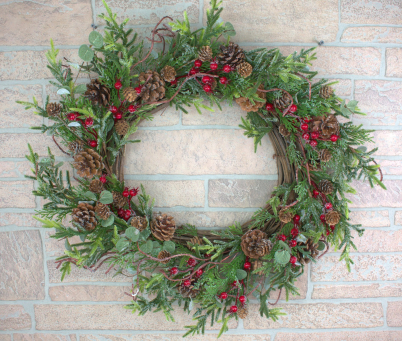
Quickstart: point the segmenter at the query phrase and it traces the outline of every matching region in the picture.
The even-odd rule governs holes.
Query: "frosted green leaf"
[[[276,260],[278,264],[285,265],[289,262],[290,258],[290,253],[287,251],[279,250],[275,252],[275,260]]]
[[[103,46],[103,39],[102,35],[98,32],[96,31],[92,31],[89,35],[89,40],[90,44],[92,44],[95,48],[99,48]]]
[[[83,60],[87,62],[89,62],[93,59],[94,55],[94,53],[91,48],[87,45],[81,45],[78,52],[79,57]]]

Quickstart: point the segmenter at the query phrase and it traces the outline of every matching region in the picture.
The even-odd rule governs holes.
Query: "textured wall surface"
[[[382,166],[388,191],[370,190],[366,184],[355,183],[358,195],[353,196],[351,219],[367,228],[364,238],[355,240],[359,251],[352,254],[355,264],[350,274],[338,260],[340,253],[333,251],[312,266],[298,283],[301,295],[278,303],[288,314],[275,323],[259,317],[256,309],[252,309],[248,319],[232,324],[229,334],[222,337],[221,341],[345,341],[402,341],[402,21],[402,0],[224,0],[223,19],[233,22],[238,33],[234,39],[246,48],[259,46],[278,47],[285,53],[316,45],[322,39],[326,44],[317,48],[317,60],[312,68],[322,77],[338,80],[337,91],[342,98],[359,100],[366,117],[352,118],[356,122],[377,130],[374,135],[379,148],[376,155]],[[63,55],[77,61],[78,46],[86,42],[93,23],[104,24],[95,17],[104,11],[101,0],[0,0],[0,9],[0,341],[87,341],[180,340],[182,327],[190,323],[189,317],[177,310],[175,323],[167,323],[161,314],[137,317],[122,309],[128,298],[124,293],[130,284],[126,277],[106,275],[104,267],[94,274],[76,269],[61,284],[59,271],[55,268],[54,259],[61,254],[64,244],[51,239],[32,217],[42,203],[30,194],[35,184],[23,178],[30,168],[24,157],[28,140],[37,152],[44,155],[52,139],[29,130],[29,126],[41,123],[41,119],[14,103],[16,99],[29,100],[33,94],[42,103],[48,94],[53,99],[57,98],[48,82],[52,77],[46,67],[45,51],[51,36]],[[238,126],[242,111],[224,105],[224,111],[200,115],[192,108],[188,114],[169,110],[152,121],[143,123],[137,135],[144,142],[128,148],[126,162],[127,181],[132,185],[144,184],[150,193],[156,197],[158,210],[172,213],[180,223],[187,222],[205,228],[224,227],[236,221],[244,221],[267,200],[276,179],[276,167],[272,147],[268,139],[264,139],[257,153],[253,154],[253,141],[246,139]],[[120,18],[129,17],[129,22],[143,37],[148,36],[155,22],[165,14],[179,19],[183,11],[188,11],[190,21],[196,26],[202,25],[209,0],[110,0],[110,5]],[[188,340],[215,340],[217,330],[209,330],[205,336],[192,337]],[[54,151],[61,160],[67,161],[55,147]]]

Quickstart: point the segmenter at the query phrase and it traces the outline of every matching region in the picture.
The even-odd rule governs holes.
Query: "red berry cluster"
[[[85,130],[95,137],[95,140],[88,140],[87,143],[90,147],[95,148],[98,146],[97,139],[97,133],[95,129],[90,130],[87,129],[93,126],[94,122],[93,118],[89,117],[84,120],[78,117],[81,115],[77,112],[71,112],[73,113],[68,113],[66,116],[69,121],[76,121],[81,123]]]

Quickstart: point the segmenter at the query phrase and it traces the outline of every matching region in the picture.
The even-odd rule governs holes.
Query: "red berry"
[[[125,197],[128,197],[129,196],[129,192],[127,188],[125,188],[123,192],[122,191],[122,195]]]
[[[328,210],[332,209],[332,203],[326,203],[325,206],[326,209]]]
[[[183,282],[183,286],[187,287],[191,285],[191,281],[188,279],[187,279]]]
[[[219,82],[224,85],[228,83],[228,81],[227,77],[222,76],[222,77],[219,78]]]
[[[308,123],[312,120],[309,118],[304,118],[304,120],[307,124]]]
[[[307,141],[308,140],[310,139],[310,134],[308,133],[304,133],[302,136],[303,139]]]
[[[291,255],[290,260],[289,262],[292,264],[295,264],[297,260],[298,259],[294,256],[292,256]]]
[[[120,89],[122,88],[122,83],[119,79],[114,85],[115,89],[119,90]]]
[[[90,127],[92,126],[94,122],[93,118],[89,117],[88,118],[87,117],[85,121],[85,125],[86,127]]]
[[[107,181],[106,178],[106,175],[102,175],[99,179],[104,185]]]
[[[327,236],[331,234],[331,230],[328,230],[327,228],[326,233]]]
[[[234,280],[231,285],[233,287],[237,287],[238,286],[238,282],[235,280]]]
[[[67,116],[68,120],[72,121],[76,121],[79,115],[77,114],[79,113],[69,113]]]
[[[316,147],[317,145],[317,141],[315,140],[310,140],[309,144],[313,147]]]
[[[299,230],[297,228],[293,228],[291,231],[291,234],[293,238],[296,238],[299,234]]]
[[[295,104],[292,104],[289,109],[289,111],[293,113],[297,111],[298,108],[297,107]]]
[[[118,113],[113,114],[113,118],[117,120],[121,120],[121,119],[123,116],[121,112],[116,112]]]
[[[139,190],[138,188],[134,188],[129,191],[129,195],[132,197],[136,196],[138,194]]]
[[[281,235],[279,235],[278,238],[280,240],[285,241],[287,237],[283,234]]]
[[[125,210],[125,214],[124,212],[125,216],[129,216],[130,217],[131,216],[131,212],[130,209],[126,209],[128,210]]]
[[[232,313],[236,313],[238,309],[236,305],[234,305],[230,307],[230,312]]]
[[[218,63],[217,63],[213,61],[210,63],[210,69],[212,70],[216,70],[218,67]]]
[[[231,66],[226,64],[226,65],[223,66],[223,71],[226,73],[230,73],[232,70]]]
[[[335,225],[331,225],[330,228],[333,232],[335,229]]]
[[[187,265],[191,267],[194,267],[196,264],[197,263],[195,259],[191,258],[187,261]]]
[[[110,112],[114,114],[118,111],[118,108],[117,107],[112,105],[112,106],[109,107]]]
[[[98,144],[97,141],[93,140],[89,140],[91,141],[88,141],[89,145],[93,148],[96,148]]]
[[[203,274],[204,270],[203,272],[203,269],[198,269],[196,272],[196,276],[199,277]]]
[[[201,67],[203,63],[202,62],[201,60],[195,60],[194,65],[194,67],[199,68]]]
[[[203,90],[208,93],[210,93],[212,90],[211,86],[209,84],[205,84],[203,87]]]
[[[142,88],[143,87],[139,86],[134,88],[137,94],[140,94],[142,90]]]
[[[223,299],[223,300],[227,299],[228,295],[226,292],[222,292],[219,296],[219,298]]]
[[[320,219],[324,224],[326,222],[325,215],[326,214],[322,214],[320,215]]]
[[[318,191],[314,189],[313,192],[313,196],[314,198],[318,197],[319,193]]]
[[[297,241],[295,240],[290,240],[289,243],[290,248],[291,247],[295,247],[297,245]]]
[[[170,275],[176,275],[178,272],[178,268],[176,267],[174,267],[170,269]]]
[[[137,106],[133,105],[129,105],[128,110],[130,113],[134,113],[137,109]]]
[[[125,215],[125,211],[121,208],[119,209],[118,210],[118,216],[122,217],[123,216]]]
[[[210,83],[212,80],[213,79],[209,76],[203,76],[202,78],[202,82],[205,83]]]
[[[293,218],[294,223],[296,223],[296,224],[300,222],[300,215],[296,214]]]
[[[190,70],[190,74],[193,75],[194,75],[199,72],[199,69],[195,68],[193,68]]]
[[[311,132],[311,138],[313,139],[317,139],[319,136],[319,132],[317,131],[313,131],[315,132]]]
[[[305,131],[307,131],[309,127],[307,123],[303,123],[302,125],[301,123],[301,129]]]
[[[330,139],[332,142],[336,142],[337,141],[339,137],[337,135],[333,134],[334,135],[331,135]]]
[[[177,78],[174,79],[174,80],[170,82],[172,86],[177,84],[178,82]]]
[[[268,111],[272,111],[274,108],[273,104],[269,103],[266,103],[265,109]]]
[[[239,299],[240,303],[244,304],[246,301],[246,297],[242,295],[242,296],[239,297]]]
[[[244,267],[243,265],[244,270],[250,270],[251,268],[251,263],[247,261],[244,263]]]

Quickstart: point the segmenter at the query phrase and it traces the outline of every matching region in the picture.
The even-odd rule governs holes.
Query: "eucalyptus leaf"
[[[79,127],[82,125],[78,122],[72,122],[67,125],[70,127]]]
[[[354,100],[349,101],[346,105],[347,107],[353,111],[356,107],[358,103],[358,101]]]
[[[171,254],[173,254],[175,250],[175,243],[171,241],[165,241],[163,245],[163,249],[165,250]]]
[[[225,38],[232,37],[236,35],[236,32],[233,26],[230,22],[226,22],[225,25],[225,33],[224,31],[223,35]]]
[[[149,227],[144,230],[140,232],[140,236],[141,240],[145,240],[150,236],[151,232],[149,228]]]
[[[89,191],[86,191],[84,194],[85,197],[93,201],[96,201],[97,200],[96,196],[93,192]]]
[[[114,215],[111,214],[108,219],[104,220],[102,220],[101,224],[103,227],[107,227],[113,224],[114,222]]]
[[[66,95],[70,94],[70,91],[66,89],[62,88],[60,88],[57,92],[58,95]]]
[[[365,152],[367,151],[367,147],[365,146],[361,146],[356,149],[364,153]]]
[[[247,277],[247,273],[246,271],[241,269],[237,269],[236,272],[236,276],[238,280],[241,280],[246,278]]]
[[[65,240],[65,246],[66,250],[71,251],[72,251],[71,245],[70,244],[67,238]]]
[[[86,84],[79,84],[79,85],[75,87],[74,92],[78,94],[80,94],[84,93],[87,89],[87,88]]]
[[[136,242],[139,240],[140,235],[140,231],[134,227],[132,226],[125,231],[125,234],[131,241]]]
[[[113,196],[111,192],[104,190],[106,191],[102,191],[100,197],[99,201],[103,204],[109,204],[113,202]]]
[[[90,44],[92,44],[95,48],[99,48],[103,46],[103,37],[100,33],[96,31],[92,31],[89,35],[89,40]]]
[[[148,254],[151,252],[153,248],[153,244],[151,240],[148,240],[148,241],[140,246],[140,249],[144,252]]]
[[[116,245],[117,250],[120,252],[124,251],[125,249],[129,247],[130,243],[127,239],[123,238],[119,239],[119,240]]]
[[[321,241],[319,241],[318,244],[318,251],[324,251],[326,247],[325,243]]]
[[[93,59],[94,55],[94,53],[92,49],[87,45],[81,45],[78,52],[79,57],[83,60],[87,62],[89,62]]]
[[[289,244],[287,244],[281,240],[279,240],[279,244],[286,250],[290,253],[291,251],[289,246],[287,245]]]
[[[285,265],[289,262],[290,258],[290,253],[287,251],[279,250],[275,252],[275,259],[278,264]]]

